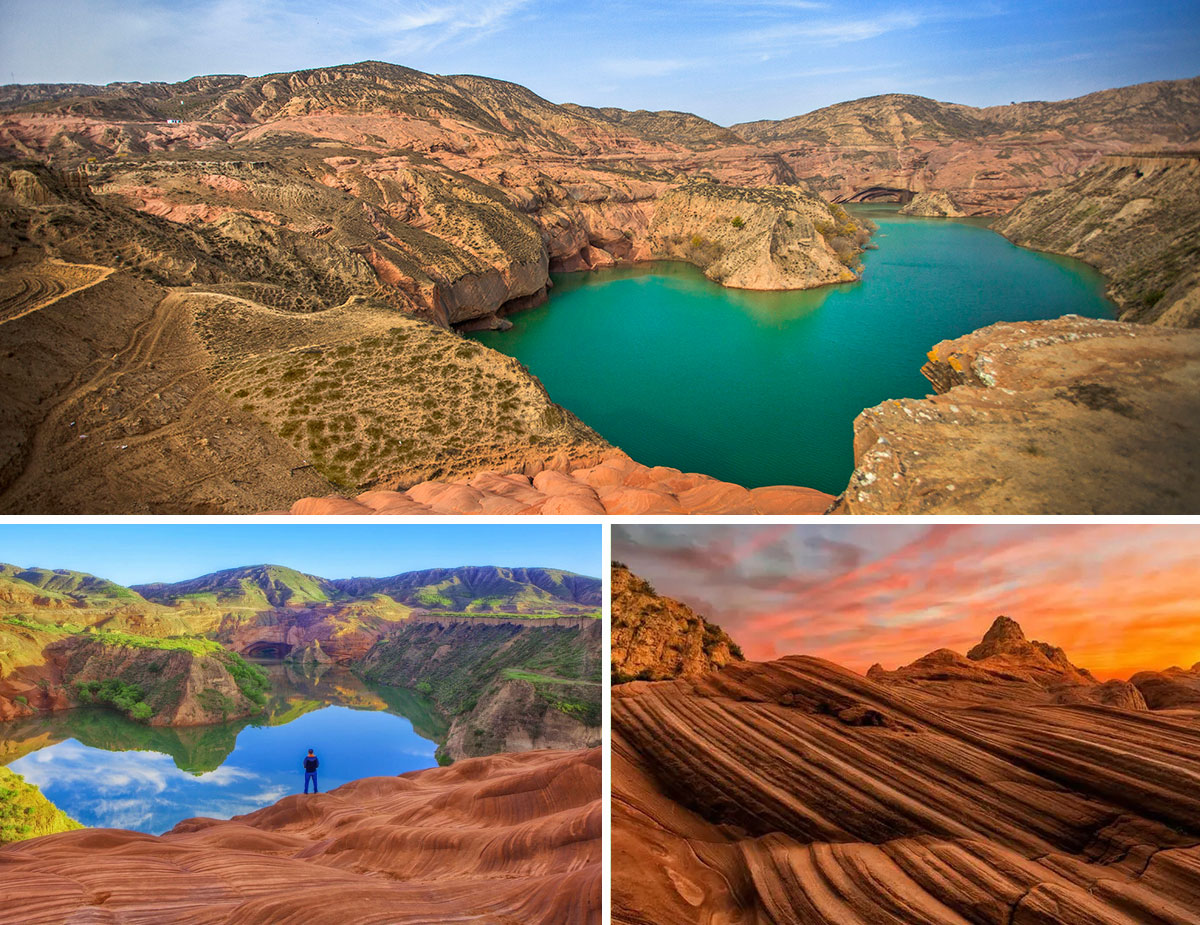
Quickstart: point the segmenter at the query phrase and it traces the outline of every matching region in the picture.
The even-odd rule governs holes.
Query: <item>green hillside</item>
[[[220,571],[187,581],[172,583],[155,583],[135,586],[135,590],[150,600],[169,606],[189,602],[203,606],[266,609],[294,604],[320,603],[345,599],[344,595],[330,581],[286,567],[274,565],[260,565]]]
[[[43,796],[37,787],[25,781],[23,777],[4,767],[0,767],[0,844],[82,828],[80,824],[66,815]]]

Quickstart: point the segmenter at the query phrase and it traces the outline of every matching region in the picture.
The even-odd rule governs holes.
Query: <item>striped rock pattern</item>
[[[697,679],[623,684],[613,690],[613,921],[617,923],[802,923],[942,925],[1179,925],[1200,922],[1200,740],[1195,718],[1089,704],[976,702],[932,697],[877,683],[818,658],[790,657],[769,663],[738,663]]]
[[[391,778],[366,778],[317,796],[293,795],[259,811],[227,821],[190,819],[160,837],[120,830],[91,829],[34,839],[0,851],[0,924],[31,925],[72,922],[272,925],[380,925],[463,922],[594,923],[600,922],[601,854],[600,751],[594,749],[490,756]]]
[[[369,491],[350,499],[336,496],[300,499],[289,512],[296,515],[447,514],[521,515],[530,514],[822,514],[835,502],[833,496],[811,489],[792,486],[774,486],[749,489],[703,475],[660,466],[648,467],[617,451],[604,457],[598,465],[569,469],[547,468],[533,474],[484,471],[465,481],[426,481],[403,491]]]

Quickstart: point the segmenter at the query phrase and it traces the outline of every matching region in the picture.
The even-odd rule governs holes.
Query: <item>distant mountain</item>
[[[742,651],[724,631],[679,601],[658,595],[653,587],[621,564],[614,563],[612,569],[612,677],[614,683],[697,676],[742,659]]]
[[[255,607],[265,608],[342,599],[346,597],[331,582],[283,566],[260,565],[224,570],[181,582],[138,585],[135,589],[148,599],[170,606],[184,600],[207,601],[224,606]]]
[[[1049,102],[1035,101],[980,108],[905,94],[886,94],[839,103],[783,120],[761,120],[732,125],[731,131],[751,142],[800,142],[812,144],[904,144],[919,140],[978,140],[1008,132],[1024,133],[1080,130],[1095,134],[1098,126],[1104,126],[1103,134],[1129,133],[1131,142],[1138,135],[1166,134],[1182,138],[1195,137],[1200,131],[1200,77],[1153,82],[1106,90],[1071,99]]]
[[[357,578],[329,580],[280,566],[262,565],[221,571],[186,581],[135,586],[147,599],[170,606],[185,601],[209,602],[217,606],[259,609],[317,603],[363,601],[382,595],[409,607],[466,613],[575,614],[598,612],[601,607],[601,581],[561,570],[534,568],[471,567],[425,570],[381,578]]]
[[[10,564],[0,563],[0,600],[5,600],[8,595],[45,597],[54,600],[72,602],[80,606],[116,603],[146,603],[140,595],[130,589],[105,579],[86,573],[63,569],[23,568]]]

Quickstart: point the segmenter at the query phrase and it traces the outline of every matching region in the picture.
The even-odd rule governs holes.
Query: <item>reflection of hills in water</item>
[[[411,690],[367,684],[348,670],[332,667],[305,675],[284,664],[262,664],[272,679],[272,690],[265,711],[255,717],[217,725],[185,727],[151,727],[131,720],[108,708],[86,707],[0,724],[0,763],[9,764],[19,758],[68,739],[106,751],[150,751],[170,756],[179,769],[198,775],[218,769],[234,751],[239,733],[248,726],[282,726],[325,706],[343,706],[351,709],[385,711],[408,719],[419,736],[439,744],[444,741],[450,726],[430,700]]]

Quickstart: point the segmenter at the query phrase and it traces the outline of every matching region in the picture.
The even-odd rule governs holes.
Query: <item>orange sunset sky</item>
[[[980,639],[996,616],[1006,614],[1019,622],[1028,637],[1063,647],[1072,662],[1102,678],[1127,678],[1137,671],[1200,663],[1200,525],[819,525],[625,525],[613,527],[612,554],[665,595],[682,600],[721,626],[741,645],[748,659],[767,660],[790,654],[818,655],[862,673],[875,661],[892,670],[942,646],[964,653]]]

